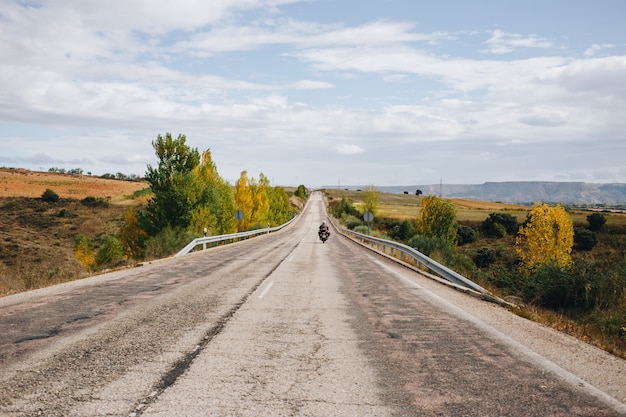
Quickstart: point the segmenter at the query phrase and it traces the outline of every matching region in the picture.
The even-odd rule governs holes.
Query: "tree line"
[[[218,235],[279,225],[288,221],[294,216],[287,192],[282,187],[272,186],[264,174],[260,173],[258,180],[248,176],[247,171],[243,170],[237,183],[233,186],[220,176],[209,149],[201,153],[187,145],[185,135],[180,134],[175,139],[169,132],[165,136],[159,135],[152,144],[159,163],[155,167],[149,164],[144,178],[150,186],[151,197],[145,206],[131,207],[126,211],[117,244],[113,239],[107,239],[95,256],[86,238],[78,237],[74,252],[83,265],[91,269],[98,269],[114,263],[124,256],[134,259],[156,258],[172,255],[194,238],[203,235]],[[234,216],[236,210],[241,210],[245,216],[239,222]]]

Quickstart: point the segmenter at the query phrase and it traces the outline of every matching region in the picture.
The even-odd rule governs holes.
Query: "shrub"
[[[574,230],[574,244],[577,250],[590,250],[597,245],[598,239],[596,233],[582,227],[576,227]]]
[[[401,241],[405,241],[413,237],[417,232],[415,227],[414,222],[409,221],[405,220],[398,225],[397,230],[392,231],[392,236],[393,238]]]
[[[45,202],[52,202],[50,203],[58,202],[60,198],[58,194],[52,190],[48,188],[44,192],[41,197],[41,199]]]
[[[107,207],[108,203],[106,199],[99,197],[88,196],[81,200],[81,204],[88,207]]]
[[[354,228],[353,231],[357,233],[365,234],[367,235],[370,231],[367,225],[359,225]]]
[[[485,247],[481,247],[483,248],[478,249],[477,253],[474,255],[473,260],[476,265],[480,268],[485,268],[494,263],[497,259],[495,250]]]
[[[82,234],[76,237],[74,248],[74,253],[77,259],[85,268],[90,269],[94,267],[96,263],[94,253],[88,238]]]
[[[587,220],[589,224],[589,230],[594,231],[599,231],[606,222],[606,219],[604,215],[600,213],[593,213],[587,216]]]
[[[184,229],[168,227],[167,227],[162,230],[148,242],[146,250],[146,257],[150,259],[160,259],[174,254],[184,247],[194,238],[193,234]]]
[[[458,245],[464,245],[462,244],[472,243],[476,241],[478,237],[476,231],[472,227],[463,225],[459,225],[457,228],[457,239]]]
[[[427,256],[431,256],[435,251],[446,252],[452,250],[448,242],[441,239],[429,237],[424,235],[420,235],[416,235],[407,242],[407,245],[417,250]]]
[[[524,281],[523,291],[525,300],[536,304],[540,306],[558,310],[566,307],[571,309],[583,311],[593,307],[593,301],[590,293],[593,284],[586,273],[580,271],[576,268],[564,269],[556,264],[544,264],[534,270]]]
[[[507,234],[516,234],[518,230],[518,223],[516,217],[505,213],[491,213],[487,219],[482,223],[480,228],[482,233],[486,236],[501,238]]]
[[[100,248],[95,258],[96,266],[101,269],[112,266],[119,261],[123,259],[124,250],[122,245],[120,241],[116,238],[112,236],[108,236],[103,244]]]
[[[344,215],[346,216],[342,216],[342,222],[345,226],[347,228],[352,230],[358,226],[359,226],[363,225],[363,221],[357,217],[352,215]]]

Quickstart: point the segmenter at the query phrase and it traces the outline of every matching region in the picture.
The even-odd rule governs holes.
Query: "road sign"
[[[243,211],[240,210],[236,210],[234,214],[236,219],[238,220],[242,220],[244,218],[244,214]]]

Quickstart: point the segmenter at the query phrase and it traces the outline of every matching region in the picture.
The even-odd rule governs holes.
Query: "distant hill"
[[[376,186],[380,192],[415,194],[416,190],[421,190],[423,195],[440,195],[445,198],[461,198],[488,201],[523,204],[532,204],[539,201],[547,203],[580,204],[626,204],[626,184],[618,183],[605,184],[576,182],[488,182],[480,185],[462,184],[440,184],[400,186]],[[347,189],[364,189],[364,186],[346,186]]]

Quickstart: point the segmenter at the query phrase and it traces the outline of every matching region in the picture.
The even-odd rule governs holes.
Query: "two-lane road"
[[[383,258],[334,233],[325,245],[318,240],[315,231],[325,216],[320,194],[313,194],[306,210],[294,225],[281,232],[116,273],[0,299],[0,415],[101,416],[439,416],[548,416],[626,416],[626,363],[586,344],[522,319],[501,308],[447,288]]]

